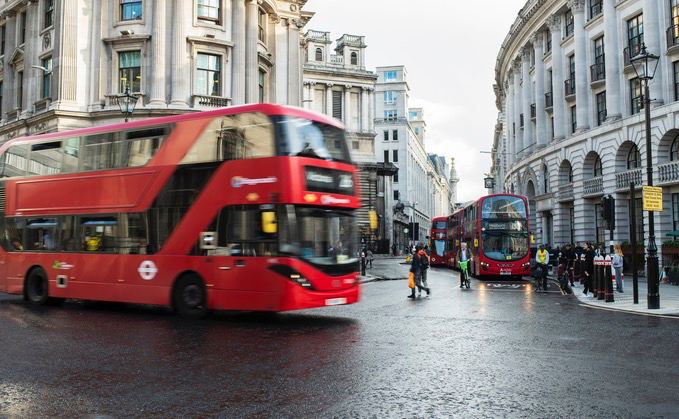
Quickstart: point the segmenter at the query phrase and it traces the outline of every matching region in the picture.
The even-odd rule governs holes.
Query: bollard
[[[612,260],[610,255],[606,255],[604,262],[604,270],[605,292],[605,302],[614,302],[614,295],[611,271]]]
[[[598,299],[603,299],[604,297],[603,291],[601,289],[601,281],[602,271],[601,273],[602,256],[598,255],[594,257],[594,274],[593,283],[594,293],[594,297]]]
[[[599,274],[599,284],[597,298],[599,300],[605,300],[605,282],[604,273],[605,269],[604,262],[605,264],[604,258],[605,257],[600,255],[599,258],[599,268],[598,266]]]
[[[366,259],[364,255],[365,254],[362,254],[361,259],[361,275],[364,276],[366,275]]]

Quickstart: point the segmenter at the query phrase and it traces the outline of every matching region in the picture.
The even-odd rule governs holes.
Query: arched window
[[[641,159],[639,151],[636,145],[634,145],[630,150],[627,157],[627,169],[629,170],[634,169],[641,168]]]
[[[547,165],[543,165],[543,187],[544,193],[548,193],[549,191],[549,177]]]
[[[597,156],[594,163],[593,176],[594,177],[598,177],[602,176],[602,164],[601,160],[599,156]]]
[[[670,152],[670,161],[675,161],[679,160],[679,135],[677,135],[673,141],[671,145]]]
[[[322,48],[317,48],[315,52],[315,60],[318,61],[323,61],[323,52]]]
[[[572,168],[569,164],[567,175],[568,183],[573,183],[573,173]]]
[[[513,195],[514,191],[514,185],[512,182],[510,189],[510,193],[512,193]]]
[[[356,52],[352,52],[350,57],[351,63],[351,65],[358,65],[358,56]]]

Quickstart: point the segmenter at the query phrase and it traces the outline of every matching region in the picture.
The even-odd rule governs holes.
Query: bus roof
[[[102,132],[119,131],[127,131],[133,129],[156,125],[174,123],[183,121],[253,112],[260,112],[272,116],[292,116],[306,119],[344,129],[343,125],[338,121],[323,114],[306,110],[302,108],[277,104],[247,104],[220,108],[215,110],[192,112],[175,115],[156,117],[151,117],[133,121],[88,127],[71,130],[60,131],[37,135],[19,137],[5,142],[0,148],[0,153],[12,145],[19,143],[33,142],[77,136],[94,134]]]
[[[501,196],[509,196],[519,198],[524,200],[528,200],[526,196],[510,193],[498,193],[496,194],[491,194],[483,196],[475,200],[470,202],[463,207],[456,210],[452,215],[458,214],[465,209],[473,206],[486,199]]]

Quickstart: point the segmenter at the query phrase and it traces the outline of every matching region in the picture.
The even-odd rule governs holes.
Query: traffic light
[[[611,195],[606,196],[602,197],[602,218],[607,222],[609,230],[615,230],[615,200]]]
[[[414,239],[415,241],[419,241],[419,223],[414,223],[413,229],[414,233]]]

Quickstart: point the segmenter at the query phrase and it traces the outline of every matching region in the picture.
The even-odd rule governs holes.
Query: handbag
[[[415,287],[415,275],[413,272],[409,272],[408,282],[408,286],[410,289],[414,289]]]

